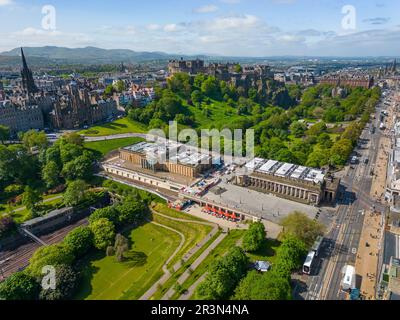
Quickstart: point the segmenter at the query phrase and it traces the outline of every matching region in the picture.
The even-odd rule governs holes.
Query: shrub
[[[81,257],[89,251],[93,244],[93,234],[89,227],[85,226],[82,226],[75,229],[68,233],[64,240],[65,245],[74,255],[77,258]]]

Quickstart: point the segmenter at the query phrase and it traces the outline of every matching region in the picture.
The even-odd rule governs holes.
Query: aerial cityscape
[[[250,314],[245,301],[290,300],[400,300],[400,11],[396,0],[343,1],[270,0],[150,1],[140,4],[122,0],[114,3],[43,1],[0,0],[0,246],[0,300],[144,300],[161,302],[150,314],[182,317],[193,310],[162,307],[169,301],[216,301],[213,309],[203,308],[197,314]],[[304,21],[304,13],[312,9],[315,15]],[[232,307],[217,302],[230,300]]]

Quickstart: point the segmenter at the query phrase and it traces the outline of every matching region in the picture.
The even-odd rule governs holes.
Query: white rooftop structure
[[[309,181],[316,183],[322,183],[325,175],[321,170],[315,169],[311,169],[313,170],[310,170],[306,177],[305,176],[304,180]]]
[[[295,166],[294,164],[284,163],[275,173],[275,175],[283,177],[286,177],[290,170],[294,168]]]
[[[201,163],[208,163],[211,158],[209,154],[202,153],[186,150],[182,144],[171,142],[169,142],[166,144],[161,143],[161,144],[145,142],[139,142],[139,143],[123,148],[123,149],[134,152],[146,154],[150,158],[156,160],[167,160],[171,162],[174,162],[191,165],[195,165]]]
[[[248,169],[249,169],[253,170],[257,168],[263,163],[265,163],[266,160],[262,158],[254,158],[254,159],[247,163],[246,163],[245,167]]]
[[[298,179],[299,179],[308,168],[303,166],[298,166],[293,172],[291,175],[291,178]]]
[[[297,165],[288,163],[284,163],[274,160],[268,160],[260,158],[254,158],[245,165],[246,168],[255,170],[255,171],[260,173],[282,177],[286,177],[294,179],[312,182],[317,184],[321,184],[324,180],[325,174],[323,170],[317,169]],[[399,160],[400,158],[400,151],[399,153]]]
[[[264,173],[272,173],[271,171],[274,166],[278,164],[278,161],[272,160],[268,160],[265,164],[260,167],[257,171]]]

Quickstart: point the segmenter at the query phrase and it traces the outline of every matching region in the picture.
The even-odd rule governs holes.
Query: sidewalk
[[[206,259],[212,250],[216,248],[227,235],[226,233],[222,233],[193,263],[190,267],[192,271],[196,270],[199,265]],[[190,277],[191,273],[188,269],[178,278],[177,282],[181,285]],[[175,293],[175,289],[171,287],[162,298],[162,300],[169,300]],[[187,295],[190,296],[194,293],[192,291],[190,294],[190,290],[188,290]]]
[[[356,265],[357,274],[361,277],[361,282],[360,293],[368,300],[375,300],[375,287],[377,279],[377,274],[376,276],[377,269],[379,250],[381,238],[382,225],[381,224],[381,215],[379,214],[368,211],[365,218],[359,246],[357,254]]]
[[[192,220],[181,219],[172,217],[159,213],[151,208],[152,213],[163,217],[171,220],[189,223],[209,225],[213,225],[214,227],[209,234],[200,241],[197,245],[192,248],[183,256],[182,261],[177,262],[172,268],[174,272],[180,269],[182,265],[182,262],[185,263],[198,251],[207,243],[209,239],[213,237],[218,231],[218,226],[211,223]],[[158,289],[160,285],[162,285],[170,279],[171,274],[167,267],[168,264],[181,248],[185,240],[184,235],[178,231],[171,228],[152,221],[151,223],[154,223],[158,225],[171,230],[181,235],[182,240],[179,246],[174,253],[163,266],[164,275],[155,283],[153,285],[139,300],[149,300],[155,293]]]

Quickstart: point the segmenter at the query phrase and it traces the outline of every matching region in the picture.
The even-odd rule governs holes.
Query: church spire
[[[24,90],[29,94],[27,95],[32,94],[38,92],[38,90],[34,82],[32,72],[29,68],[27,64],[25,56],[23,50],[22,46],[21,48],[22,66],[21,74],[22,78],[22,86]]]
[[[21,56],[22,58],[23,70],[29,69],[28,68],[26,60],[23,49],[21,46]]]

